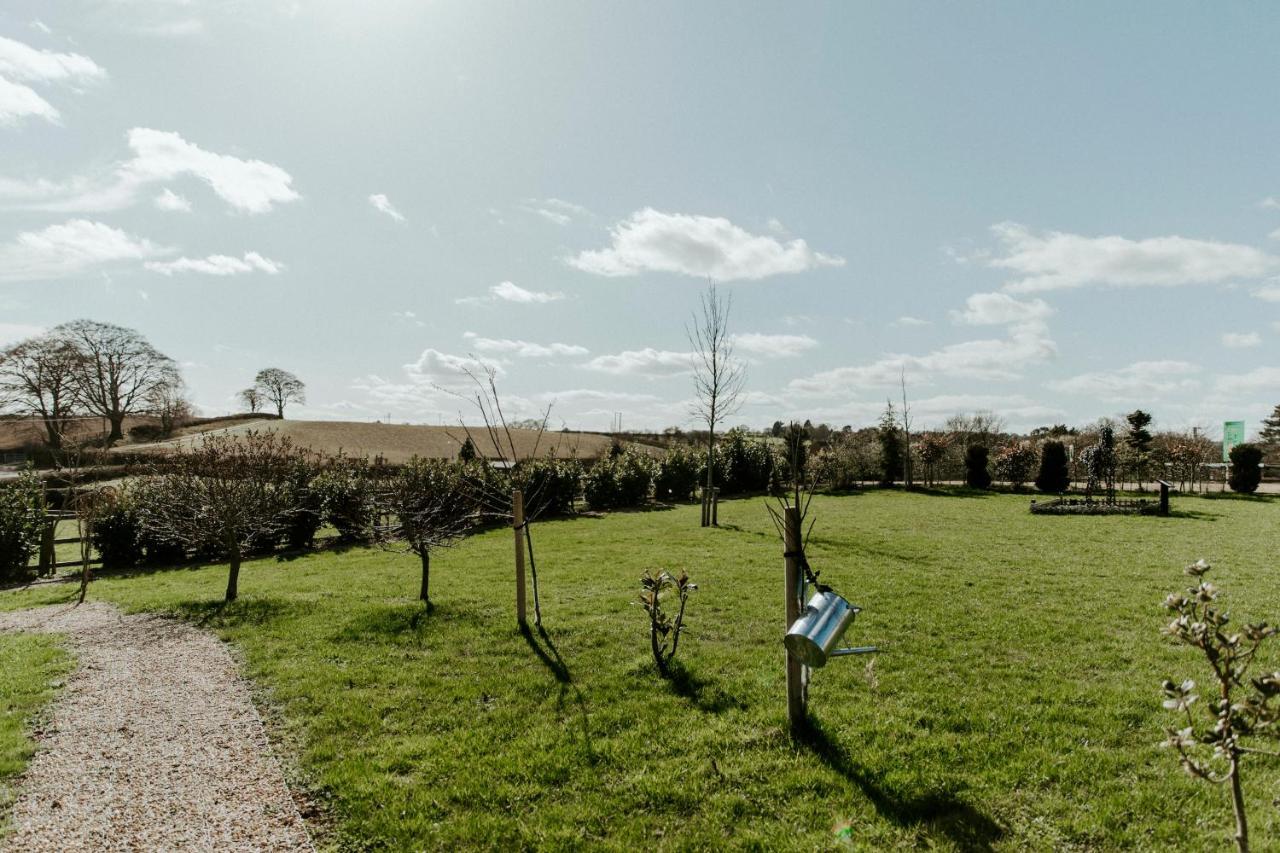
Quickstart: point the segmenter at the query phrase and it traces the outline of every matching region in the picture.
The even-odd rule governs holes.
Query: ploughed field
[[[846,639],[884,648],[876,657],[840,658],[815,673],[809,697],[814,731],[796,742],[786,732],[782,641],[782,548],[761,498],[722,503],[719,529],[699,529],[697,506],[536,523],[534,531],[545,633],[521,634],[515,627],[511,531],[490,530],[434,558],[430,615],[416,601],[418,561],[410,555],[363,548],[246,563],[236,604],[221,605],[226,567],[213,565],[98,580],[89,595],[131,610],[164,611],[209,626],[235,646],[298,786],[317,804],[313,825],[322,847],[367,849],[630,849],[938,847],[944,849],[1212,849],[1230,841],[1231,815],[1226,790],[1187,778],[1159,743],[1174,718],[1161,707],[1163,678],[1205,680],[1202,661],[1162,636],[1164,595],[1189,585],[1181,567],[1203,555],[1216,565],[1211,576],[1240,620],[1280,619],[1280,500],[1175,497],[1175,518],[1030,516],[1027,496],[874,492],[816,499],[809,559],[825,580],[864,610]],[[660,679],[649,656],[646,615],[635,600],[646,568],[687,569],[699,586],[689,605],[676,679]],[[1245,768],[1256,849],[1280,844],[1275,766],[1263,760]],[[73,586],[51,585],[0,594],[0,610],[67,600]],[[47,647],[9,643],[4,650],[46,669]],[[1280,669],[1280,646],[1265,663]]]

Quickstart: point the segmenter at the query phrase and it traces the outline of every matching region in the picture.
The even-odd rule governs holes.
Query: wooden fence
[[[58,526],[60,522],[77,519],[75,513],[64,511],[46,511],[43,515],[40,544],[37,557],[37,574],[42,577],[53,576],[60,568],[81,567],[84,563],[80,555],[84,551],[79,551],[75,559],[59,561],[57,557],[58,546],[73,544],[81,547],[83,540],[79,534],[80,528],[77,524],[75,535],[58,538]],[[90,545],[90,567],[102,564],[100,559],[92,550]],[[91,526],[87,523],[84,531],[86,537],[91,535]]]

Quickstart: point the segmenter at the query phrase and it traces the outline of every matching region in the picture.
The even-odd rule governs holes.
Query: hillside
[[[246,423],[210,430],[188,431],[186,435],[167,442],[127,445],[118,448],[120,452],[137,453],[160,452],[197,441],[200,434],[235,434],[253,430],[268,430],[291,438],[297,445],[328,454],[343,452],[352,456],[382,457],[388,464],[400,464],[416,456],[427,458],[455,458],[467,435],[461,426],[410,425],[356,422],[286,420]],[[518,452],[522,457],[536,452],[539,456],[551,454],[559,458],[597,458],[609,449],[613,440],[608,435],[574,432],[548,432],[542,435],[540,444],[535,430],[511,430]],[[482,454],[492,456],[497,453],[483,430],[472,427],[471,434]]]

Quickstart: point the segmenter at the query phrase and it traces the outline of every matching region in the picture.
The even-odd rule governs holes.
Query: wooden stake
[[[785,624],[787,630],[799,618],[801,610],[800,593],[800,581],[803,571],[799,558],[802,545],[801,516],[798,507],[787,507],[784,512],[785,528]],[[806,700],[801,662],[786,651],[786,677],[788,720],[793,732],[799,729],[806,723]]]
[[[525,545],[524,512],[523,498],[521,490],[515,490],[512,495],[513,505],[513,521],[515,552],[516,590],[516,608],[518,624],[523,628],[527,626],[526,605]]]

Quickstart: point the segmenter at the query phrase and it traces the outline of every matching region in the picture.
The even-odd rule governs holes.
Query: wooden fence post
[[[800,511],[798,507],[787,507],[784,512],[785,532],[785,624],[787,630],[799,618],[801,609],[800,594],[800,581],[803,571],[800,560],[802,544]],[[802,728],[806,721],[806,700],[802,664],[786,650],[786,680],[788,719],[791,730],[795,732]]]
[[[513,505],[513,526],[514,532],[516,583],[516,607],[518,624],[522,628],[527,627],[526,606],[525,545],[524,511],[523,498],[521,490],[515,490],[512,495]]]
[[[55,573],[56,555],[55,542],[57,522],[56,517],[52,519],[46,516],[42,527],[39,553],[38,576],[48,576]]]

